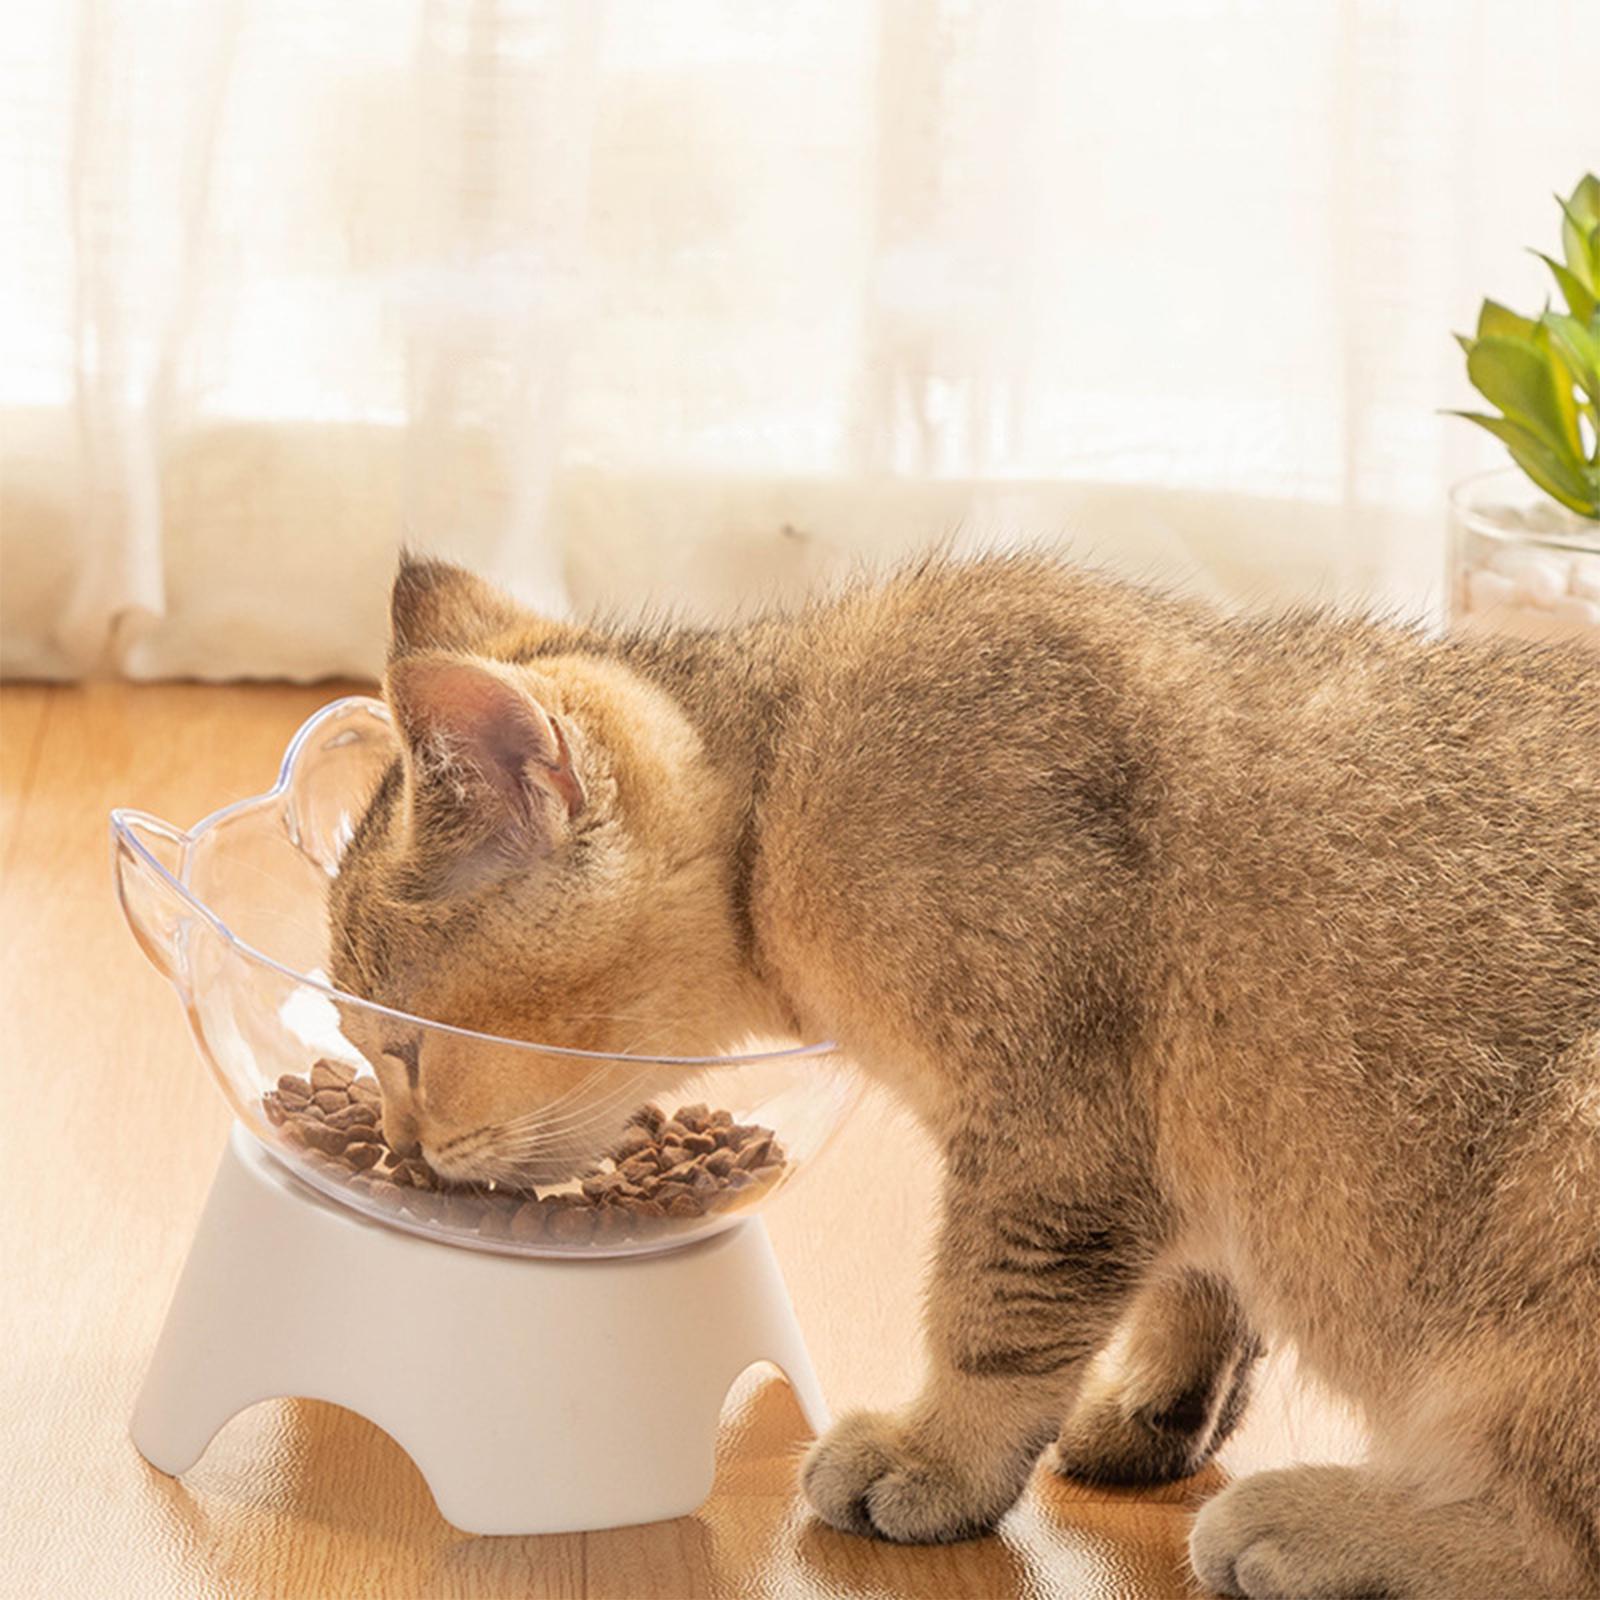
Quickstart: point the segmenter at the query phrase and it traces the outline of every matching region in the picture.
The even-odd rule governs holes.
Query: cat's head
[[[383,1006],[462,1029],[606,1055],[713,1055],[749,1028],[750,986],[730,915],[727,795],[693,728],[669,698],[598,649],[541,650],[560,635],[469,574],[449,566],[408,562],[395,582],[392,651],[384,687],[402,747],[347,846],[330,893],[330,975],[338,988]],[[372,1064],[383,1089],[385,1134],[453,1179],[546,1182],[568,1176],[607,1146],[639,1103],[672,1088],[681,1071],[507,1049],[346,1007],[344,1029]]]

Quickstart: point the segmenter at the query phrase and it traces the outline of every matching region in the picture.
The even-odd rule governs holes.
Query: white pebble
[[[1490,563],[1492,570],[1515,583],[1522,601],[1546,608],[1567,591],[1567,564],[1559,558],[1529,550],[1497,551]]]
[[[1473,612],[1483,612],[1512,604],[1517,594],[1516,584],[1508,578],[1486,568],[1479,568],[1472,571],[1467,578],[1468,609]]]
[[[1600,602],[1600,555],[1579,555],[1572,563],[1569,576],[1569,587],[1572,594],[1586,600]]]
[[[1586,628],[1600,626],[1600,603],[1574,595],[1567,595],[1558,599],[1551,609],[1554,616],[1569,624],[1575,624]]]

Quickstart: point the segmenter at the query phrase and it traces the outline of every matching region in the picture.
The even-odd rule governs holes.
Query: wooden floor
[[[329,688],[99,685],[0,689],[0,1096],[0,1165],[9,1193],[0,1240],[0,1596],[404,1596],[788,1597],[1150,1597],[1193,1595],[1181,1562],[1188,1514],[1224,1477],[1220,1469],[1155,1495],[1089,1491],[1041,1475],[995,1537],[931,1550],[890,1547],[837,1534],[810,1521],[794,1493],[804,1427],[783,1384],[749,1375],[728,1404],[713,1495],[693,1518],[616,1532],[526,1539],[468,1539],[442,1521],[407,1457],[371,1424],[323,1403],[273,1400],[235,1419],[181,1483],[146,1467],[126,1438],[127,1417],[225,1134],[226,1111],[191,1050],[177,1003],[121,926],[107,873],[106,814],[114,804],[134,804],[182,825],[271,781],[282,746],[303,716],[335,692]],[[931,1153],[894,1109],[871,1099],[805,1182],[773,1204],[770,1229],[833,1408],[894,1404],[918,1385],[918,1284],[937,1177]],[[1275,1372],[1225,1462],[1230,1470],[1352,1452],[1352,1431]]]

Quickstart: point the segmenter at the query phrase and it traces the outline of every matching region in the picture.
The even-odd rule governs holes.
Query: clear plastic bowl
[[[138,811],[119,809],[111,817],[113,872],[121,905],[140,946],[179,994],[198,1048],[235,1113],[267,1149],[316,1190],[385,1223],[468,1247],[534,1255],[618,1255],[655,1251],[704,1238],[757,1209],[808,1165],[838,1126],[856,1097],[856,1078],[830,1043],[703,1059],[597,1055],[479,1034],[386,1010],[333,988],[327,979],[328,892],[346,842],[399,745],[383,703],[355,696],[329,704],[308,720],[290,743],[274,787],[217,812],[186,832]],[[382,1020],[413,1034],[451,1034],[452,1071],[514,1052],[541,1084],[560,1086],[527,1128],[530,1144],[553,1149],[580,1131],[586,1141],[640,1140],[627,1118],[651,1102],[669,1115],[686,1106],[688,1126],[668,1127],[623,1175],[611,1159],[534,1189],[447,1185],[382,1144],[372,1070],[351,1038],[374,1037]]]

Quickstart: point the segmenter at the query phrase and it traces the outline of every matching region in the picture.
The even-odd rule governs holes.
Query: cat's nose
[[[421,1145],[418,1139],[412,1137],[401,1140],[389,1140],[390,1146],[398,1157],[405,1159],[418,1156],[421,1152]]]

